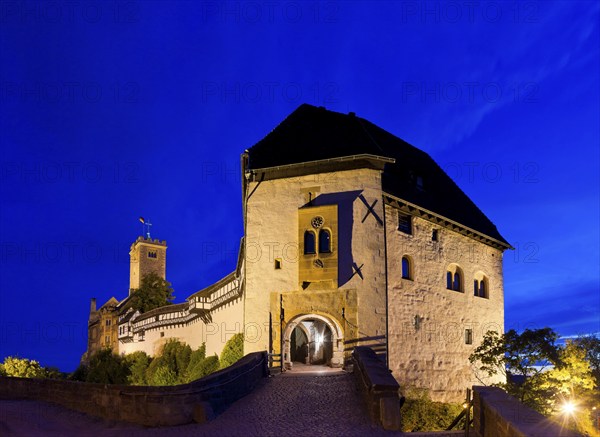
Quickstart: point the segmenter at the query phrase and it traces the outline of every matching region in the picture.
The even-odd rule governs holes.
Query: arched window
[[[474,296],[478,297],[487,298],[489,297],[488,292],[489,292],[488,288],[488,280],[486,275],[482,272],[476,272],[474,280]]]
[[[463,292],[462,269],[458,265],[454,264],[450,264],[447,269],[446,280],[446,288],[450,290],[458,291],[459,292]]]
[[[487,282],[486,277],[482,275],[480,279],[475,279],[474,282],[474,296],[486,298],[488,298]]]
[[[456,271],[454,274],[453,289],[455,291],[461,291],[461,279],[460,272]]]
[[[304,254],[315,254],[315,236],[314,232],[307,230],[304,234]]]
[[[402,256],[402,278],[405,279],[412,279],[411,276],[411,270],[410,261],[408,257],[404,256],[403,258]]]
[[[319,253],[330,253],[331,251],[331,235],[329,231],[325,229],[321,229],[319,232]]]

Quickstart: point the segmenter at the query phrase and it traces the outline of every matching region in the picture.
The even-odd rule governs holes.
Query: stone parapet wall
[[[354,363],[354,372],[358,388],[363,393],[369,414],[372,420],[380,425],[385,429],[392,430],[400,430],[400,409],[405,399],[399,397],[399,384],[392,375],[390,371],[378,357],[372,349],[364,346],[355,347],[352,355]]]
[[[482,437],[576,437],[581,435],[577,433],[564,429],[560,425],[523,404],[499,388],[494,387],[473,386],[473,425],[476,432]]]
[[[262,378],[268,376],[267,357],[266,352],[257,352],[245,356],[234,365],[189,384],[165,387],[154,387],[96,384],[61,380],[0,377],[0,399],[27,399],[51,402],[78,411],[109,420],[123,421],[148,426],[170,426],[211,420],[215,415],[223,411],[232,403],[252,391]]]

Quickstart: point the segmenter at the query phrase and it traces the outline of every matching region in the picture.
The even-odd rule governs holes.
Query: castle
[[[511,247],[493,224],[444,172],[429,155],[353,113],[345,114],[303,104],[253,147],[242,153],[242,196],[244,229],[235,270],[218,282],[189,296],[184,302],[140,313],[127,307],[127,298],[120,302],[112,298],[97,310],[94,299],[90,311],[88,354],[107,345],[120,354],[141,350],[153,355],[166,340],[175,337],[195,348],[205,342],[207,354],[220,353],[227,339],[237,332],[244,332],[244,353],[267,350],[273,358],[273,364],[293,372],[295,365],[345,366],[355,345],[371,346],[385,361],[401,385],[426,388],[435,401],[460,401],[466,388],[479,383],[467,359],[488,330],[504,331],[504,312],[502,261],[503,251]],[[151,271],[165,277],[167,243],[140,236],[130,248],[130,290],[136,290],[143,275]]]

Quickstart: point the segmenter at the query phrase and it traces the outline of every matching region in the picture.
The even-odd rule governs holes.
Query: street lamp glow
[[[564,414],[572,415],[575,412],[576,408],[575,404],[569,401],[567,402],[565,402],[562,406],[562,410]]]

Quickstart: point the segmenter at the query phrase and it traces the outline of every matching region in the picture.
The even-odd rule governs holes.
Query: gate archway
[[[318,314],[304,314],[295,317],[286,324],[282,337],[283,341],[283,366],[288,369],[292,368],[294,362],[310,365],[323,365],[333,367],[342,367],[344,362],[343,332],[339,324],[334,319]]]

